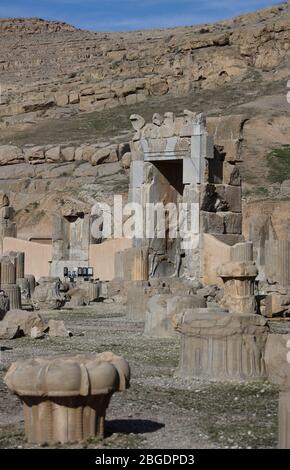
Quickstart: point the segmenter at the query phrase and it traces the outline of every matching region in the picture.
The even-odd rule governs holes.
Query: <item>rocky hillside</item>
[[[10,191],[17,210],[18,222],[25,232],[28,218],[30,224],[40,224],[40,218],[55,206],[50,200],[62,198],[64,189],[69,192],[73,189],[74,196],[87,199],[99,191],[108,196],[117,191],[126,192],[128,173],[120,161],[119,142],[129,142],[131,135],[129,116],[132,112],[143,114],[149,120],[154,112],[174,111],[178,113],[187,108],[204,112],[210,116],[222,114],[244,114],[246,118],[242,169],[245,182],[244,191],[245,198],[288,198],[290,174],[287,164],[290,140],[290,104],[286,102],[287,84],[290,61],[290,5],[288,3],[226,21],[192,27],[123,33],[97,33],[80,30],[61,22],[49,22],[38,19],[0,19],[0,61],[1,83],[0,120],[0,145],[14,145],[10,162],[5,149],[0,154],[0,189]],[[77,163],[71,163],[68,149],[85,145],[97,148],[117,146],[116,156],[107,160],[112,169],[101,170],[89,167],[85,157],[72,158]],[[33,172],[24,156],[28,153],[34,164]],[[42,232],[49,231],[49,224],[43,223]],[[90,192],[86,193],[84,184],[92,185]],[[115,176],[110,179],[110,170]]]
[[[34,19],[21,20],[17,19],[0,20],[1,55],[0,60],[2,95],[1,116],[4,123],[13,123],[12,116],[30,114],[29,119],[39,117],[45,112],[46,117],[83,111],[99,111],[120,105],[134,105],[144,101],[151,96],[163,96],[169,94],[183,96],[194,89],[215,89],[227,83],[252,78],[254,74],[256,80],[270,82],[287,77],[290,57],[290,10],[289,3],[223,22],[194,27],[123,33],[96,33],[78,30],[65,24]]]

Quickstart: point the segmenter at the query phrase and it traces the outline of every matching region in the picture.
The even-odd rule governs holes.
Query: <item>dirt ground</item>
[[[114,304],[100,304],[72,311],[52,312],[42,312],[43,317],[64,320],[67,328],[73,332],[74,336],[70,338],[40,339],[21,338],[9,341],[1,341],[0,386],[0,448],[22,448],[31,447],[25,442],[22,409],[19,399],[11,395],[3,381],[6,370],[14,360],[35,356],[110,351],[124,356],[130,363],[132,375],[131,388],[126,392],[114,395],[107,413],[106,428],[106,436],[104,440],[94,439],[67,447],[90,448],[173,448],[177,449],[200,448],[274,448],[277,444],[277,422],[278,390],[268,383],[219,384],[194,380],[186,380],[173,376],[178,364],[180,344],[179,338],[163,339],[148,338],[143,335],[143,324],[128,321],[124,313],[124,307]]]

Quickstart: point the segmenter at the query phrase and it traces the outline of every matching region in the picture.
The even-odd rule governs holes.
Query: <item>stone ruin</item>
[[[212,259],[208,259],[206,244],[208,239],[214,244],[216,268],[221,262],[217,250],[220,244],[230,253],[231,247],[242,241],[242,207],[241,180],[238,164],[241,160],[240,151],[244,118],[239,116],[228,118],[210,119],[207,124],[204,115],[185,110],[183,116],[177,117],[172,113],[154,114],[152,122],[147,124],[141,116],[132,115],[131,120],[135,133],[131,146],[132,160],[130,174],[129,202],[141,204],[145,208],[146,203],[157,204],[161,202],[165,206],[170,203],[187,205],[190,209],[193,223],[189,234],[179,230],[175,238],[170,237],[170,220],[166,220],[166,229],[163,237],[155,230],[153,238],[133,238],[133,247],[115,255],[115,284],[126,291],[127,301],[127,314],[132,320],[145,321],[145,334],[167,336],[175,333],[171,325],[175,310],[178,295],[184,308],[205,308],[207,299],[217,294],[218,289],[203,290]],[[213,276],[218,279],[216,271]]]
[[[80,279],[73,283],[63,279],[64,266],[71,270],[81,265],[88,268],[90,244],[101,242],[92,238],[90,231],[92,217],[87,209],[70,203],[65,204],[61,214],[56,214],[52,239],[52,257],[50,277],[42,277],[35,286],[34,276],[24,276],[24,254],[14,252],[4,253],[1,258],[1,274],[0,313],[7,312],[8,306],[19,309],[29,297],[34,309],[68,307],[73,308],[101,299],[126,302],[127,319],[144,323],[144,335],[166,337],[179,335],[181,343],[180,361],[176,376],[219,381],[251,381],[270,379],[281,386],[279,412],[280,432],[279,447],[289,447],[289,372],[286,357],[282,357],[290,343],[288,336],[271,334],[269,318],[275,315],[285,316],[290,312],[289,241],[266,238],[262,247],[255,241],[246,241],[242,234],[242,198],[239,168],[244,118],[235,116],[205,119],[203,115],[185,111],[183,116],[153,114],[152,123],[146,124],[142,116],[132,115],[131,120],[135,133],[131,146],[132,161],[130,171],[129,202],[141,204],[145,212],[146,203],[190,204],[194,222],[189,233],[178,232],[176,237],[170,237],[170,221],[167,217],[164,236],[154,231],[152,237],[134,237],[132,247],[115,255],[115,280],[108,282],[84,282]],[[38,398],[32,385],[28,390],[22,388],[25,381],[19,370],[27,366],[32,375],[38,370],[51,364],[65,370],[69,361],[60,358],[29,361],[13,366],[7,375],[7,385],[24,401],[26,433],[31,442],[79,440],[102,432],[104,414],[111,395],[119,387],[111,384],[98,399],[85,389],[84,399],[77,386],[73,391],[42,389],[43,398]],[[41,317],[28,317],[21,331],[30,331],[31,337],[39,337],[49,330],[51,335],[70,336],[63,325],[41,324]],[[69,359],[76,369],[87,368],[87,361],[94,359],[76,357]],[[98,426],[90,428],[83,412],[88,406]],[[83,432],[75,425],[69,426],[63,416],[69,416],[72,424],[83,418]],[[53,410],[57,410],[48,430],[42,423],[43,416],[50,420]],[[107,355],[96,358],[96,368],[103,368],[99,361],[107,361]],[[19,313],[14,313],[17,330],[12,338],[19,333]],[[32,406],[36,408],[35,415],[30,411]],[[116,365],[110,355],[109,362]],[[55,429],[61,423],[60,430]]]
[[[90,215],[84,207],[79,207],[71,201],[67,201],[64,205],[60,214],[55,214],[54,218],[52,238],[52,259],[50,276],[63,278],[63,271],[66,266],[70,271],[80,264],[88,268],[89,256],[90,232]]]
[[[30,298],[30,284],[29,279],[25,278],[24,269],[24,252],[7,252],[2,255],[0,259],[0,269],[1,289],[7,296],[9,300],[9,309],[21,309],[22,303],[22,297],[26,299]]]
[[[279,428],[279,434],[278,447],[281,449],[290,449],[290,334],[270,334],[267,341],[265,355],[265,359],[269,381],[279,386],[280,391],[279,396],[279,406],[278,410]]]
[[[56,297],[58,305],[56,308],[63,306],[68,300],[67,307],[73,307],[87,305],[91,302],[98,300],[100,293],[100,285],[91,278],[88,282],[83,282],[84,278],[77,275],[78,268],[89,268],[89,249],[91,244],[99,243],[91,236],[91,225],[93,217],[87,207],[68,200],[64,205],[60,214],[55,214],[54,217],[52,239],[52,260],[50,270],[50,274],[51,278],[55,278],[55,282],[65,281],[67,288],[66,290],[62,284],[58,286],[55,284]],[[69,284],[69,279],[65,279],[64,274],[64,267],[70,272],[76,273],[76,276],[73,283]],[[43,294],[45,297],[45,286],[43,286]],[[61,291],[66,292],[66,296],[62,294]]]
[[[141,116],[133,115],[130,120],[136,132],[132,144],[132,157],[129,196],[129,202],[141,204],[155,203],[185,203],[192,204],[193,215],[195,222],[189,237],[185,240],[181,232],[175,239],[170,238],[170,231],[167,225],[164,239],[157,237],[157,232],[152,239],[134,238],[134,247],[119,255],[116,260],[116,278],[133,281],[146,280],[152,278],[186,277],[197,280],[203,279],[203,265],[202,254],[203,234],[210,234],[230,246],[242,240],[241,178],[237,164],[240,160],[241,129],[243,124],[243,118],[235,120],[229,129],[223,120],[213,122],[211,134],[207,130],[204,115],[185,111],[183,117],[176,117],[171,113],[165,113],[164,117],[156,113],[153,117],[152,123],[147,124]],[[186,240],[187,248],[181,249]]]
[[[99,354],[83,356],[79,355],[73,357],[39,358],[13,363],[7,373],[4,380],[10,390],[20,398],[24,409],[25,435],[29,443],[46,444],[64,443],[80,441],[97,436],[104,437],[106,411],[113,393],[126,390],[130,383],[130,369],[128,364],[124,359],[109,352]]]
[[[0,204],[0,253],[3,249],[3,239],[6,237],[12,237],[17,238],[17,227],[15,222],[13,222],[14,212],[13,208],[10,204],[9,197],[5,194],[2,195],[2,200]]]

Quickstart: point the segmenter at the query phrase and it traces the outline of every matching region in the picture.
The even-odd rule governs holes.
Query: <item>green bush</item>
[[[267,158],[267,162],[269,171],[268,176],[269,181],[273,183],[281,183],[286,180],[290,178],[290,146],[285,146],[278,149],[274,149],[268,154]]]

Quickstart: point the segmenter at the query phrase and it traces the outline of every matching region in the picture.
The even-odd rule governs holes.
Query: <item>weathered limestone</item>
[[[183,296],[174,296],[171,294],[159,294],[152,297],[148,300],[146,312],[144,334],[149,336],[164,337],[173,336],[175,333],[172,322],[175,315],[187,309],[191,308],[206,307],[206,303],[205,298],[197,295]]]
[[[274,293],[267,295],[264,302],[264,308],[263,308],[261,313],[265,316],[270,318],[276,315],[282,315],[289,311],[290,307],[290,296],[288,295],[282,295],[277,293]]]
[[[47,329],[47,326],[41,317],[41,316],[34,312],[30,312],[23,310],[16,310],[10,309],[5,315],[0,325],[8,330],[16,329],[18,336],[30,336],[31,330],[33,327],[37,327],[39,329],[43,332]]]
[[[277,283],[282,286],[286,286],[290,284],[290,242],[287,240],[267,240],[265,243],[265,273],[267,281],[271,284]]]
[[[100,283],[98,282],[90,282],[88,283],[87,283],[86,287],[88,291],[89,299],[90,302],[95,302],[99,300],[100,294]]]
[[[109,405],[110,399],[114,392],[126,390],[129,386],[130,378],[130,371],[128,363],[122,358],[111,353],[102,353],[93,355],[68,357],[39,358],[15,362],[10,368],[5,377],[5,382],[11,391],[19,397],[24,407],[25,433],[28,443],[49,444],[75,442],[84,440],[97,435],[104,437],[104,431],[106,410]]]
[[[238,316],[219,309],[199,308],[186,311],[174,317],[175,328],[181,335],[181,352],[179,368],[176,374],[185,377],[199,377],[207,379],[222,381],[231,380],[235,381],[250,380],[264,380],[266,376],[264,360],[264,352],[268,331],[267,322],[263,317],[256,315],[248,315]]]
[[[31,297],[30,290],[30,284],[28,279],[24,278],[17,278],[16,281],[17,285],[20,287],[21,295],[21,301],[22,305],[31,303],[30,302]]]
[[[64,278],[63,271],[65,266],[71,271],[79,266],[84,267],[88,267],[89,257],[89,246],[91,239],[90,227],[91,221],[91,217],[84,205],[80,204],[77,207],[75,202],[68,200],[63,206],[61,214],[55,214],[53,223],[52,246],[52,260],[50,272],[50,276]]]
[[[26,301],[29,297],[29,292],[28,287],[24,278],[24,270],[25,256],[23,252],[5,252],[0,259],[1,283],[1,287],[9,297],[10,305],[10,309],[21,309],[22,301],[21,287],[23,291],[23,299],[26,304]],[[21,284],[20,288],[19,284]]]
[[[121,280],[125,279],[124,264],[124,257],[125,251],[120,251],[115,254],[114,261],[114,265],[115,279],[117,280]]]
[[[58,309],[64,305],[66,299],[64,294],[60,291],[61,283],[59,278],[55,277],[43,277],[39,279],[38,284],[35,288],[32,297],[32,303],[35,309]]]
[[[16,272],[15,265],[8,256],[6,256],[1,258],[1,285],[8,284],[16,284]]]
[[[35,276],[33,275],[25,275],[25,279],[27,279],[29,284],[29,289],[30,295],[31,297],[35,289],[36,283]]]
[[[0,254],[3,249],[3,239],[6,237],[17,237],[17,228],[16,223],[13,222],[14,211],[11,205],[10,207],[10,202],[8,196],[3,193],[2,200],[0,203]]]
[[[148,279],[148,250],[145,248],[141,248],[136,247],[125,250],[123,254],[123,259],[124,281],[140,281]]]
[[[257,275],[258,271],[254,263],[250,261],[246,262],[231,261],[221,266],[218,270],[218,275],[223,279],[224,285],[224,296],[221,302],[221,306],[227,309],[232,313],[236,315],[247,315],[256,313],[257,309],[255,296],[254,293],[254,282]]]
[[[25,275],[25,254],[22,252],[11,252],[9,255],[15,259],[16,271],[16,279],[23,279]]]
[[[22,304],[21,301],[21,290],[18,284],[1,284],[1,287],[9,298],[9,305],[11,310],[17,309],[21,309]]]
[[[132,161],[130,171],[129,202],[141,204],[145,208],[146,203],[170,205],[182,203],[187,204],[186,208],[181,209],[180,220],[190,214],[191,228],[187,234],[180,229],[178,235],[171,238],[169,229],[170,217],[165,215],[165,223],[167,230],[161,233],[153,222],[154,214],[150,217],[152,225],[151,236],[146,238],[140,236],[133,239],[135,249],[148,249],[148,277],[142,275],[130,277],[134,280],[143,280],[154,277],[164,278],[168,277],[186,277],[201,281],[204,276],[203,269],[203,235],[209,233],[219,236],[227,244],[229,235],[241,235],[242,229],[240,175],[234,164],[240,160],[239,145],[242,139],[242,116],[236,119],[222,118],[212,126],[208,134],[204,115],[185,110],[182,118],[166,112],[164,116],[154,113],[151,123],[146,123],[142,116],[132,115],[131,120],[135,133],[131,146]],[[126,279],[128,271],[120,266],[130,256],[129,252],[116,255],[116,270],[118,279]],[[141,265],[135,267],[135,271],[142,271]],[[218,148],[212,141],[218,138]],[[223,179],[223,168],[228,176]]]
[[[66,329],[65,325],[63,321],[59,321],[51,319],[50,319],[48,323],[48,329],[50,338],[51,337],[68,337],[72,336],[72,333]]]
[[[231,257],[231,261],[236,262],[248,262],[253,261],[253,243],[251,242],[241,242],[243,243],[238,243],[232,246],[230,255]]]
[[[268,375],[268,379],[280,387],[278,416],[279,422],[279,434],[278,447],[281,449],[290,449],[290,335],[274,334],[270,334],[266,343],[265,358],[266,367]]]
[[[9,298],[3,290],[0,290],[0,320],[2,320],[4,316],[9,309]]]
[[[148,281],[136,281],[129,284],[127,290],[127,300],[126,304],[127,308],[127,315],[130,320],[135,321],[145,321],[146,310],[148,298],[150,292],[150,288],[148,285]]]

